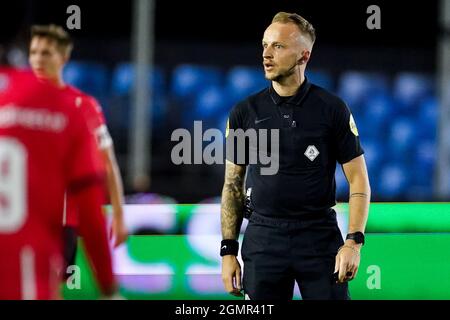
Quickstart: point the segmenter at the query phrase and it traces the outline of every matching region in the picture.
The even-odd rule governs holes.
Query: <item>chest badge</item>
[[[320,153],[314,145],[309,145],[306,150],[304,154],[310,161],[314,161]]]

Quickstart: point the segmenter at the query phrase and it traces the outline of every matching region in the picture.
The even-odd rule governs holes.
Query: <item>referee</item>
[[[297,14],[281,12],[275,15],[262,40],[265,77],[271,81],[271,86],[237,104],[230,113],[227,132],[234,130],[279,130],[279,169],[275,175],[265,175],[260,172],[263,165],[237,161],[242,158],[232,156],[227,152],[225,179],[222,195],[221,212],[222,241],[221,245],[222,267],[222,277],[225,288],[230,294],[256,300],[267,299],[292,300],[294,286],[297,281],[303,299],[350,299],[348,284],[357,274],[370,200],[370,189],[367,171],[356,125],[349,109],[341,99],[308,81],[305,75],[305,69],[310,57],[315,38],[315,30],[309,22]],[[335,204],[335,176],[336,162],[340,163],[350,186],[349,205],[349,225],[345,243],[337,224],[336,213],[332,208]],[[239,249],[238,236],[244,216],[249,219],[242,246],[242,256],[244,264],[243,277],[241,282],[241,267],[236,257]],[[227,147],[235,136],[228,134]],[[248,150],[237,150],[237,154]]]

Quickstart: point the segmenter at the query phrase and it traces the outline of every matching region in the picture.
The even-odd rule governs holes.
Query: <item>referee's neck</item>
[[[273,88],[278,95],[282,97],[285,96],[292,96],[296,94],[298,90],[305,80],[305,77],[303,73],[302,73],[297,76],[298,75],[293,75],[284,79],[280,81],[272,81],[272,84]]]

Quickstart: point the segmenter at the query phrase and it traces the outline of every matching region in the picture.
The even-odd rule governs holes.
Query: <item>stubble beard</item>
[[[266,72],[265,74],[265,78],[268,80],[281,83],[285,79],[289,77],[295,73],[295,70],[293,69],[291,70],[282,70],[274,74],[270,75],[269,76]]]

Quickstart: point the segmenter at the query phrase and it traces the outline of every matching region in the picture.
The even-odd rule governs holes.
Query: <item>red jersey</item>
[[[75,106],[80,109],[84,117],[88,127],[91,133],[94,137],[97,143],[97,146],[99,150],[98,154],[99,162],[103,164],[100,151],[112,146],[112,140],[106,125],[105,117],[99,104],[95,98],[86,94],[74,87],[69,85],[67,85],[61,90],[63,95],[67,96],[67,99],[72,100]],[[73,199],[69,196],[66,200],[66,204],[63,219],[63,225],[75,227],[78,225],[77,212],[76,206],[73,203]],[[105,200],[107,196],[105,188]]]
[[[0,78],[7,79],[0,89],[0,299],[50,299],[58,296],[62,263],[62,217],[65,191],[73,195],[81,209],[79,231],[84,240],[95,271],[101,287],[104,291],[108,291],[114,283],[104,218],[101,211],[100,195],[96,181],[102,170],[98,160],[96,146],[83,115],[68,97],[55,87],[37,80],[30,72],[9,71],[0,71]]]
[[[100,105],[97,100],[93,97],[88,95],[76,88],[67,84],[63,90],[63,92],[69,96],[73,96],[75,105],[81,110],[85,118],[89,128],[94,135],[97,141],[98,149],[104,149],[112,145],[112,140],[107,129],[106,125],[106,121]]]

